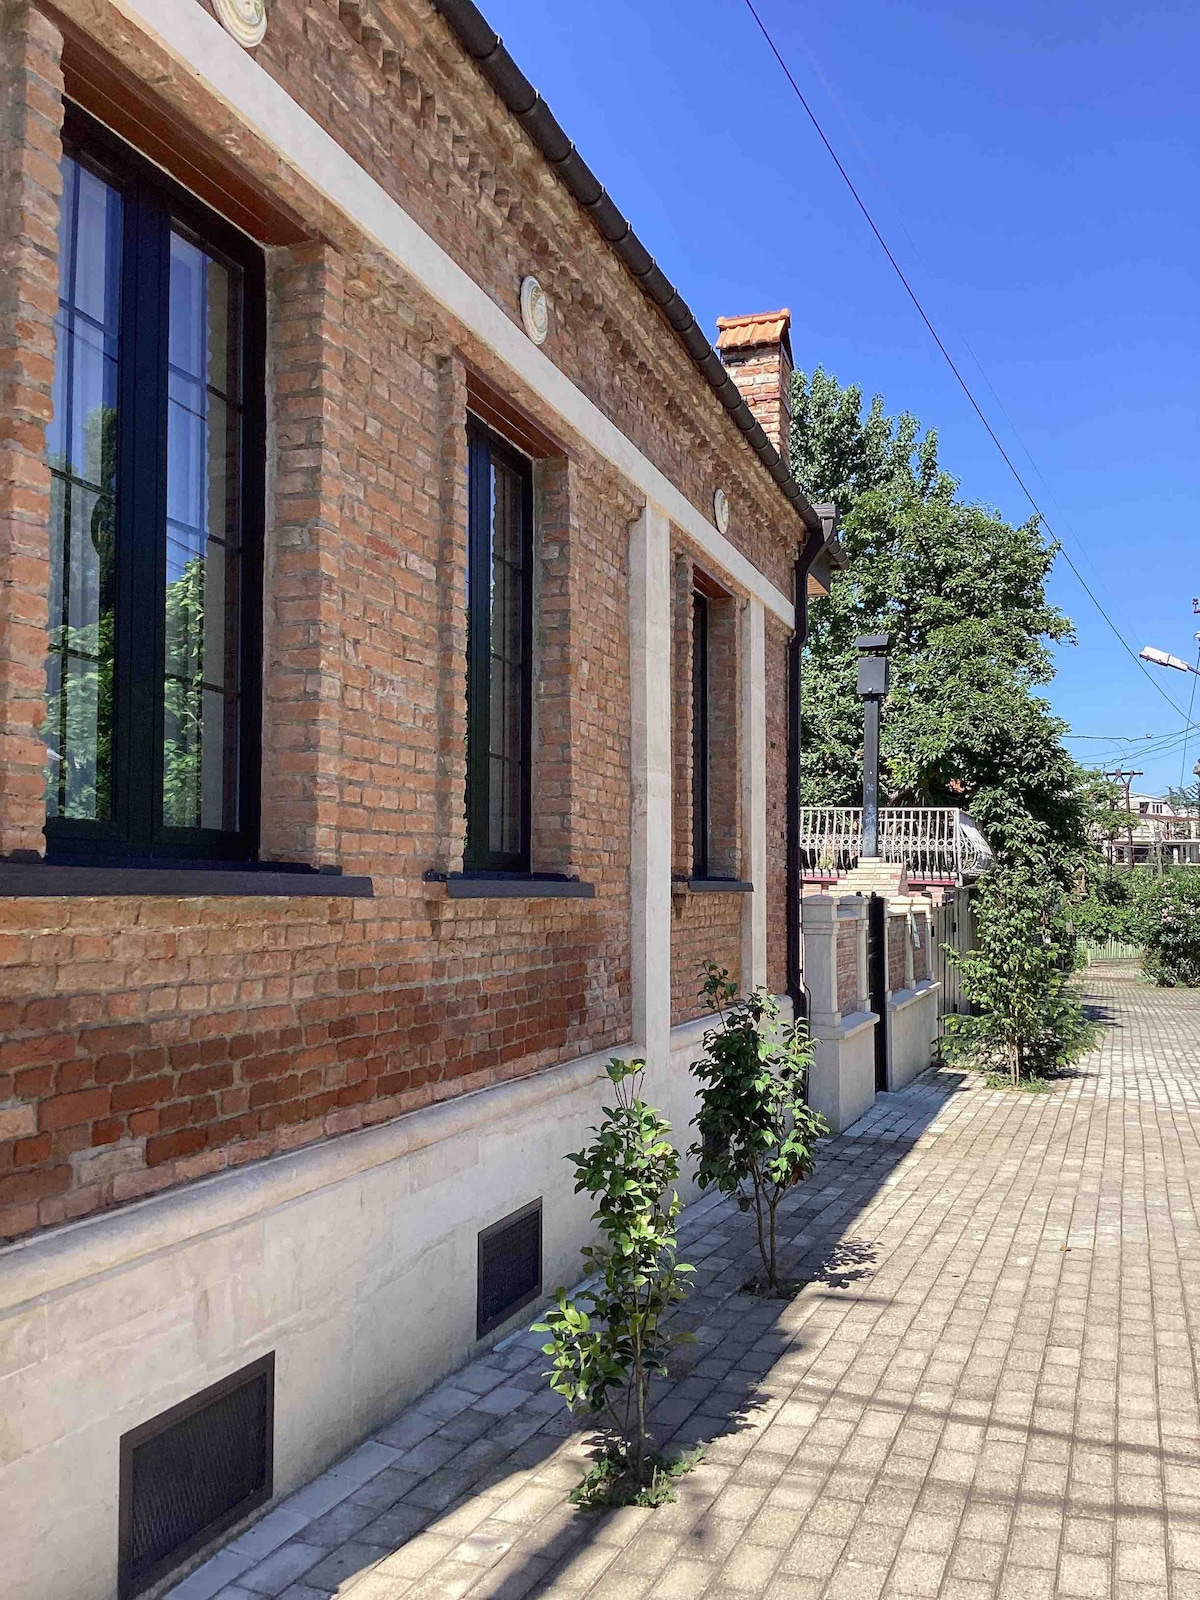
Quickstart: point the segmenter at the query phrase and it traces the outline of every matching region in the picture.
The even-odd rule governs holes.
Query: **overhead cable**
[[[1200,728],[1148,670],[1099,600],[1065,547],[1055,534],[1048,520],[963,376],[913,288],[793,75],[752,0],[744,0],[748,10],[877,241],[966,398],[1037,517],[1047,531],[1082,588],[1121,646],[1154,689],[1181,716],[1186,716],[1190,726]]]

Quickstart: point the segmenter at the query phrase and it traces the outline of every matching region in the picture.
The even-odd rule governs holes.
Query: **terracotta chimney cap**
[[[718,317],[716,321],[719,331],[717,347],[720,351],[749,349],[758,347],[782,344],[790,357],[790,310],[786,308],[780,310],[727,317]]]

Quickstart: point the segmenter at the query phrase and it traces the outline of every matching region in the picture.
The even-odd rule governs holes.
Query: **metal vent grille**
[[[481,1337],[540,1295],[542,1278],[542,1203],[540,1199],[480,1233],[478,1244],[477,1336]]]
[[[272,1484],[274,1357],[272,1353],[130,1432],[121,1438],[119,1588],[122,1599],[136,1594],[168,1573],[196,1549],[270,1497]]]

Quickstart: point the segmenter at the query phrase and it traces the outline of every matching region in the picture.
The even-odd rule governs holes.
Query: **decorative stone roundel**
[[[213,0],[217,17],[237,42],[247,48],[252,48],[261,43],[266,31],[266,0]]]
[[[535,277],[527,275],[521,283],[520,302],[522,322],[528,337],[537,345],[543,344],[548,334],[549,317],[548,302],[543,288]]]
[[[713,510],[715,523],[719,531],[723,534],[727,532],[730,519],[730,506],[726,495],[723,489],[717,487],[713,499]]]

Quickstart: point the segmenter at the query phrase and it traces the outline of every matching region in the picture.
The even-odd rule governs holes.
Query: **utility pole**
[[[859,637],[855,644],[859,652],[857,692],[864,702],[863,818],[860,858],[879,858],[880,708],[889,686],[889,665],[886,655],[890,640],[886,634]]]
[[[1104,776],[1123,782],[1125,791],[1125,805],[1127,817],[1128,867],[1132,873],[1134,865],[1133,827],[1131,803],[1131,785],[1134,778],[1144,775],[1143,771],[1135,769],[1131,770],[1118,770],[1105,772]]]

